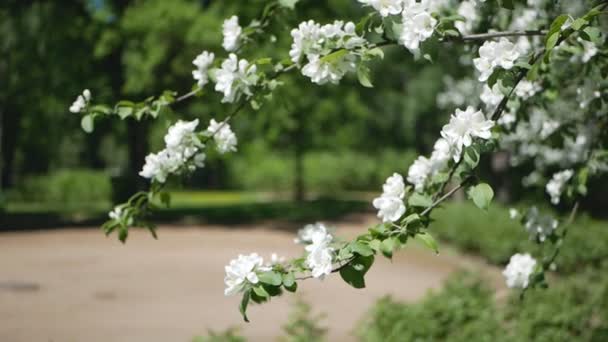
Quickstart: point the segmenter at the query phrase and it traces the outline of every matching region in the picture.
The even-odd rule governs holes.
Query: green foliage
[[[289,315],[288,322],[283,325],[283,329],[284,335],[279,338],[279,341],[284,342],[300,342],[317,341],[321,342],[326,340],[326,335],[327,329],[321,326],[320,322],[325,317],[322,315],[314,315],[310,305],[301,299],[297,299]]]
[[[475,205],[481,209],[487,210],[493,198],[494,193],[491,187],[486,183],[481,183],[476,185],[469,188],[468,194],[475,204]]]
[[[520,223],[516,220],[510,220],[508,210],[500,205],[494,205],[482,213],[470,203],[450,203],[434,212],[433,217],[435,219],[430,230],[435,236],[452,244],[466,251],[479,254],[494,264],[506,264],[512,254],[522,251],[532,251],[537,249],[533,241],[529,240],[528,234]],[[587,217],[582,217],[574,221],[562,246],[560,254],[556,261],[558,274],[573,274],[583,266],[589,265],[595,266],[608,257],[608,225],[603,221],[594,220]]]
[[[497,317],[497,311],[493,301],[493,294],[489,287],[478,278],[471,274],[465,273],[449,279],[441,292],[429,295],[420,303],[409,305],[396,302],[389,297],[384,298],[375,304],[356,330],[360,340],[369,342],[426,341],[490,341],[500,327]]]
[[[310,152],[304,158],[304,176],[307,189],[311,191],[325,193],[333,193],[337,191],[368,190],[378,190],[378,184],[382,184],[386,178],[394,172],[405,172],[409,164],[415,157],[415,153],[411,151],[400,152],[393,150],[386,150],[380,151],[375,154],[360,153],[346,150],[339,152]],[[229,161],[229,169],[236,186],[245,189],[259,189],[278,191],[291,191],[294,181],[294,161],[290,155],[280,154],[270,152],[265,149],[257,149],[235,157]]]
[[[41,203],[61,203],[66,205],[70,205],[88,203],[102,203],[109,204],[111,196],[112,189],[109,175],[102,171],[95,171],[84,169],[76,169],[74,170],[59,170],[46,175],[26,177],[11,193],[11,199],[17,201],[23,201]]]
[[[398,341],[539,341],[547,342],[560,341],[604,341],[608,336],[608,276],[605,268],[584,271],[577,276],[562,280],[546,290],[534,290],[527,293],[523,302],[516,293],[504,304],[495,304],[495,295],[487,283],[477,276],[469,273],[459,273],[451,277],[441,291],[429,295],[421,302],[414,304],[405,304],[397,302],[390,298],[384,298],[375,304],[356,331],[361,341],[371,342]]]
[[[211,331],[205,336],[197,336],[193,338],[192,342],[244,342],[248,340],[238,334],[238,329],[234,328],[230,328],[222,332]]]

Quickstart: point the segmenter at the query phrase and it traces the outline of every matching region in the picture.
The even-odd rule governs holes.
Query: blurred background
[[[266,1],[162,0],[122,0],[41,1],[5,0],[0,6],[0,152],[0,340],[5,341],[139,341],[196,340],[239,340],[238,334],[253,340],[269,340],[279,336],[292,341],[341,340],[468,340],[497,339],[505,322],[520,329],[507,335],[514,340],[605,340],[608,336],[608,291],[603,262],[608,254],[608,227],[604,220],[606,179],[591,185],[589,199],[561,254],[558,286],[518,304],[503,287],[500,270],[513,253],[534,248],[522,227],[508,218],[508,208],[536,203],[548,211],[544,189],[523,189],[520,179],[534,168],[532,164],[510,168],[503,153],[482,159],[481,175],[497,190],[499,203],[485,214],[464,201],[454,201],[438,212],[432,228],[444,247],[440,256],[415,246],[371,272],[369,288],[358,292],[334,280],[304,286],[298,303],[285,297],[267,307],[252,309],[252,324],[242,325],[236,308],[238,299],[222,297],[223,265],[238,253],[257,251],[267,256],[274,251],[297,257],[299,249],[290,245],[293,234],[302,224],[326,219],[347,237],[375,222],[370,200],[379,193],[383,181],[394,172],[405,173],[417,154],[428,154],[454,107],[469,105],[468,99],[447,90],[466,86],[456,82],[471,73],[471,66],[456,58],[464,48],[450,45],[440,51],[437,63],[416,60],[401,47],[387,48],[385,60],[372,66],[374,89],[360,87],[355,77],[348,77],[338,86],[316,86],[297,73],[286,76],[270,104],[255,112],[246,110],[232,123],[239,140],[238,153],[211,159],[189,179],[171,185],[172,208],[158,210],[156,220],[162,223],[159,242],[136,232],[124,246],[94,229],[106,220],[108,210],[148,183],[138,175],[146,155],[161,148],[166,128],[177,119],[221,119],[228,113],[214,92],[175,107],[154,120],[99,120],[92,135],[80,130],[80,116],[68,112],[69,105],[84,88],[91,89],[95,103],[113,103],[121,99],[142,100],[165,90],[190,91],[192,61],[203,49],[225,56],[220,44],[222,20],[236,13],[242,26],[259,15]],[[275,20],[269,31],[274,39],[259,40],[243,52],[247,59],[269,56],[281,60],[291,44],[290,28],[311,17],[320,23],[338,19],[356,21],[367,12],[354,0],[300,1],[295,11]]]

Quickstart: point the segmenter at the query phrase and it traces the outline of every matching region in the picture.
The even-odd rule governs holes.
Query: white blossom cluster
[[[315,228],[310,235],[310,243],[304,247],[308,254],[305,261],[306,266],[311,270],[311,275],[315,278],[323,279],[325,275],[331,274],[333,265],[334,248],[330,245],[333,239],[332,235],[328,232],[326,227],[321,224],[317,224]]]
[[[332,83],[336,84],[343,78],[345,74],[356,69],[356,62],[358,57],[352,50],[364,45],[366,41],[355,33],[355,24],[351,22],[336,21],[331,24],[322,25],[310,20],[299,24],[298,28],[294,28],[291,32],[293,40],[289,54],[292,61],[298,65],[303,63],[302,74],[310,78],[313,83],[320,84]]]
[[[447,166],[448,162],[452,157],[452,149],[447,140],[440,138],[435,142],[433,151],[429,159],[423,156],[419,156],[410,167],[408,171],[407,181],[413,185],[414,185],[416,191],[422,191],[430,177],[440,172]]]
[[[160,183],[164,183],[169,175],[180,172],[184,166],[191,171],[199,167],[203,167],[206,156],[201,150],[205,147],[195,132],[199,122],[198,119],[189,122],[183,121],[179,121],[169,128],[167,133],[164,138],[166,148],[157,153],[152,153],[146,156],[145,163],[142,170],[139,174],[144,178],[153,179]]]
[[[373,201],[373,205],[378,211],[378,217],[382,219],[385,222],[395,222],[405,213],[406,207],[404,203],[405,191],[405,186],[403,178],[400,174],[395,173],[388,178],[383,186],[383,192],[381,196],[374,199]]]
[[[227,296],[235,294],[243,290],[247,284],[256,284],[260,281],[256,272],[261,271],[268,271],[267,267],[264,266],[264,262],[262,257],[255,253],[247,255],[239,255],[237,258],[230,261],[229,265],[225,266],[225,274],[224,282],[226,286],[224,293]]]
[[[420,43],[431,37],[438,21],[431,15],[431,11],[436,10],[444,5],[444,1],[432,0],[424,0],[420,1],[412,0],[359,0],[359,2],[372,7],[383,17],[394,16],[401,16],[401,23],[396,26],[401,28],[397,31],[399,43],[412,52],[419,51]]]
[[[222,27],[223,36],[223,40],[222,45],[225,50],[229,52],[235,51],[239,48],[242,29],[239,24],[237,15],[225,20]]]
[[[530,254],[518,254],[520,253],[512,255],[509,263],[503,272],[503,274],[506,279],[507,286],[511,288],[525,288],[529,286],[530,277],[533,273],[536,266],[537,262]]]
[[[525,217],[524,227],[529,234],[531,239],[537,239],[542,242],[544,242],[548,236],[552,234],[558,226],[558,221],[549,215],[541,215],[537,207],[533,206],[528,211]]]
[[[213,119],[211,119],[208,127],[204,133],[205,135],[213,137],[217,147],[219,153],[222,154],[229,152],[236,152],[237,138],[230,126],[227,122],[217,122]]]
[[[257,74],[257,66],[254,64],[250,64],[247,60],[243,59],[239,60],[235,54],[231,53],[228,58],[223,61],[220,69],[215,69],[215,75],[216,81],[215,90],[223,94],[222,103],[233,103],[239,99],[243,94],[249,97],[253,95],[252,88],[257,84],[259,77]]]
[[[464,1],[460,2],[457,10],[457,14],[461,16],[466,20],[462,21],[456,21],[455,26],[459,31],[463,35],[472,33],[475,27],[479,21],[479,15],[476,7],[477,3],[473,0],[474,1]]]
[[[559,204],[561,196],[564,190],[567,183],[572,177],[574,175],[574,171],[570,169],[567,169],[554,174],[551,180],[547,183],[546,188],[546,192],[550,195],[551,199],[551,203],[555,205]]]
[[[307,224],[302,228],[298,230],[296,239],[294,237],[294,243],[299,244],[308,244],[312,243],[312,237],[315,232],[322,231],[328,231],[324,224],[320,223],[316,223],[314,224]]]
[[[193,64],[198,68],[194,70],[193,69],[192,74],[193,78],[197,81],[198,86],[202,88],[202,87],[206,85],[209,81],[208,71],[214,60],[215,56],[214,54],[207,51],[204,51],[193,60]]]
[[[470,106],[464,111],[457,109],[450,119],[449,123],[442,127],[441,135],[448,143],[453,151],[453,157],[455,161],[459,160],[461,156],[463,148],[472,145],[474,137],[487,140],[491,137],[491,128],[495,125],[494,121],[486,119],[484,114],[480,110],[476,110]]]
[[[514,65],[515,61],[519,58],[520,54],[515,45],[505,38],[501,38],[497,41],[486,41],[479,49],[479,57],[474,59],[473,62],[476,68],[480,72],[479,81],[483,82],[487,81],[490,75],[491,75],[497,66],[507,70],[511,69]]]
[[[115,222],[119,222],[123,223],[123,221],[125,221],[124,223],[127,227],[133,223],[133,219],[128,214],[126,210],[124,210],[122,206],[115,206],[112,211],[110,211],[108,215],[110,219],[114,220]]]
[[[70,107],[69,110],[72,113],[79,113],[84,110],[90,101],[91,99],[91,93],[89,89],[85,89],[81,95],[79,95]]]

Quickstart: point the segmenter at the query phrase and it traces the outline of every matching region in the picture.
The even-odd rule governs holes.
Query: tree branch
[[[547,30],[518,30],[514,31],[493,32],[474,34],[467,35],[463,35],[459,37],[455,37],[454,40],[466,41],[470,41],[487,40],[502,37],[510,37],[533,36],[543,36],[547,34]]]

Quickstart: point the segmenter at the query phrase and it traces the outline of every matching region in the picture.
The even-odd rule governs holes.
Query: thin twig
[[[454,40],[466,41],[487,40],[502,37],[510,37],[533,36],[542,36],[547,34],[547,30],[518,30],[516,31],[511,31],[493,32],[483,33],[477,34],[463,35],[459,37],[453,37]]]

